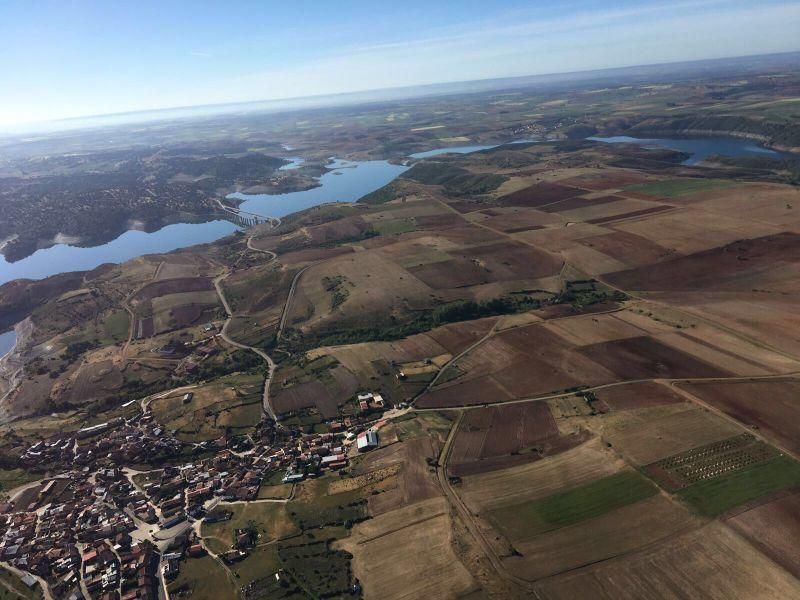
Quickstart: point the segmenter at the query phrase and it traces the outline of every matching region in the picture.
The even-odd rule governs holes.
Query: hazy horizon
[[[742,1],[700,0],[619,2],[612,8],[593,0],[576,0],[558,3],[511,0],[491,9],[476,0],[429,2],[410,0],[401,7],[380,6],[361,0],[334,7],[303,0],[291,3],[241,1],[231,6],[205,5],[199,11],[193,2],[108,4],[93,0],[36,4],[14,0],[0,6],[0,18],[7,24],[0,62],[9,90],[0,96],[0,124],[4,129],[28,123],[171,108],[260,102],[449,83],[795,51],[800,49],[796,34],[800,29],[800,2],[765,1],[756,6]]]

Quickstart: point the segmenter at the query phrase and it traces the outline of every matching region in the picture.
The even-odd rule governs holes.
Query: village
[[[255,542],[255,532],[238,528],[231,549],[219,555],[209,552],[200,535],[200,524],[220,522],[231,517],[225,505],[256,501],[263,482],[276,479],[293,486],[324,475],[344,476],[351,458],[379,446],[379,429],[386,423],[384,399],[377,393],[365,392],[354,398],[360,410],[359,416],[330,420],[324,433],[305,432],[297,426],[286,427],[265,417],[245,440],[222,438],[211,443],[189,443],[180,440],[156,422],[148,405],[131,418],[117,418],[31,445],[20,459],[27,468],[45,468],[59,474],[25,486],[0,505],[0,563],[19,575],[30,588],[40,585],[46,598],[121,600],[168,598],[167,584],[180,573],[183,561],[210,555],[227,564],[244,559]],[[159,467],[142,471],[141,464]],[[192,394],[186,394],[183,399],[190,403]]]

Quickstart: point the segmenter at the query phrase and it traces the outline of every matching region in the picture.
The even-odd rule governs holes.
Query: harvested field
[[[588,219],[585,222],[593,224],[602,224],[611,223],[617,221],[665,212],[673,209],[674,207],[667,205],[659,205],[621,213]]]
[[[577,346],[581,346],[622,339],[642,336],[648,332],[639,327],[620,319],[615,313],[607,314],[577,316],[566,319],[560,319],[543,324],[542,327],[555,333],[562,338]]]
[[[275,410],[279,413],[295,412],[307,408],[316,407],[325,419],[336,418],[338,411],[338,404],[328,389],[321,382],[308,382],[277,392],[271,401]]]
[[[686,402],[683,397],[666,385],[653,382],[640,382],[595,391],[596,397],[602,401],[613,411],[621,411],[660,406]]]
[[[486,318],[451,324],[436,328],[426,333],[426,335],[431,338],[453,355],[457,355],[482,338],[488,333],[497,321],[494,317]]]
[[[480,515],[502,507],[535,500],[552,494],[562,488],[576,487],[616,472],[623,467],[623,463],[618,459],[597,440],[593,440],[557,455],[548,457],[539,461],[476,475],[463,476],[458,492],[473,514]]]
[[[797,597],[800,593],[800,583],[789,574],[760,553],[734,532],[719,523],[712,523],[679,536],[646,551],[553,579],[537,588],[538,595],[546,600],[570,600],[576,598],[611,598],[623,600],[666,597],[673,598],[705,598],[709,600],[726,600],[777,599]],[[583,539],[577,545],[586,545]]]
[[[565,221],[556,214],[549,214],[538,209],[518,207],[520,208],[503,208],[502,212],[496,211],[496,214],[492,214],[486,219],[478,221],[483,225],[491,228],[509,233],[543,228],[549,225],[561,225]],[[488,214],[486,210],[482,214]]]
[[[65,401],[75,405],[80,405],[112,397],[116,391],[120,389],[124,382],[123,374],[111,360],[82,365],[77,372],[76,376],[65,391],[63,397]]]
[[[755,547],[795,576],[800,579],[800,546],[796,543],[800,536],[800,491],[780,493],[767,502],[738,513],[724,520],[724,522],[746,538]]]
[[[539,210],[549,213],[570,211],[570,210],[586,208],[619,201],[625,199],[620,196],[609,195],[590,199],[579,197],[574,197],[541,207]]]
[[[280,262],[289,266],[305,263],[315,262],[329,259],[335,257],[351,253],[355,250],[350,246],[339,246],[331,248],[317,248],[294,251],[281,254],[280,258]]]
[[[396,485],[379,485],[382,489],[376,494],[371,494],[368,499],[370,515],[378,515],[437,496],[441,493],[432,468],[427,462],[438,457],[439,445],[431,436],[422,435],[375,450],[366,455],[353,469],[353,476],[365,475],[379,469],[400,467]]]
[[[723,188],[736,186],[738,182],[718,179],[674,179],[631,185],[625,187],[625,192],[632,192],[649,196],[669,198],[684,196],[707,190],[718,188]]]
[[[795,453],[800,453],[800,382],[796,379],[785,380],[730,382],[682,383],[677,386],[729,415],[749,427],[756,427],[766,437],[775,443]]]
[[[191,277],[156,281],[148,284],[136,293],[132,298],[132,302],[141,302],[165,295],[178,293],[214,290],[212,279],[201,277]]]
[[[691,517],[685,508],[661,495],[656,495],[647,499],[613,510],[595,518],[529,538],[511,539],[514,546],[523,556],[505,559],[506,566],[519,576],[532,581],[589,566],[613,557],[629,553],[680,532],[699,527],[702,521]]]
[[[353,573],[363,585],[365,598],[397,599],[406,598],[454,598],[470,590],[474,584],[471,576],[452,550],[452,526],[446,501],[439,497],[393,511],[356,525],[350,537],[338,542],[337,546],[353,554]]]
[[[590,345],[580,348],[578,352],[598,363],[621,378],[630,380],[660,378],[724,377],[732,374],[692,356],[665,345],[651,337],[642,336]]]
[[[554,183],[544,182],[530,186],[527,188],[499,197],[496,201],[503,206],[516,206],[539,207],[556,202],[584,194],[586,190]]]
[[[583,188],[599,191],[602,190],[621,189],[627,186],[644,182],[649,178],[641,172],[630,170],[614,170],[604,169],[602,172],[590,173],[583,175],[579,175],[563,181],[563,182]]]
[[[527,403],[473,410],[468,412],[455,439],[448,467],[449,473],[454,476],[472,475],[499,469],[539,459],[544,456],[565,451],[585,441],[588,437],[582,432],[567,436],[561,436],[547,404],[543,402]]]
[[[444,387],[437,387],[423,394],[415,404],[418,408],[442,408],[477,405],[502,401],[512,399],[511,395],[501,387],[490,377],[479,377],[463,383],[458,383]]]
[[[669,405],[604,415],[598,425],[601,429],[601,435],[621,454],[635,465],[646,465],[693,448],[732,437],[742,430],[721,417],[700,408],[682,404]]]
[[[624,289],[639,290],[711,290],[748,291],[755,287],[768,287],[777,275],[786,276],[780,271],[787,269],[796,274],[796,257],[800,255],[800,234],[783,233],[781,234],[734,242],[724,246],[669,260],[656,265],[638,268],[611,274],[607,276],[609,282]]]
[[[466,287],[500,281],[534,279],[551,276],[558,273],[563,263],[560,259],[546,252],[537,250],[522,244],[506,242],[496,244],[477,246],[460,252],[450,251],[453,259],[407,268],[411,273],[433,289],[442,289]]]

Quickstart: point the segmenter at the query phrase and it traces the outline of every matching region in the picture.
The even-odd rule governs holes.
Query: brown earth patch
[[[725,523],[749,540],[751,544],[795,576],[800,579],[800,546],[797,542],[800,537],[800,491],[784,492],[771,501],[737,514],[725,520]]]
[[[701,520],[692,517],[686,508],[661,495],[657,495],[649,499],[617,509],[596,518],[535,536],[531,539],[511,539],[512,543],[523,556],[504,559],[506,566],[520,577],[533,581],[591,565],[615,556],[626,554],[687,529],[699,527]]]
[[[582,238],[576,241],[581,244],[591,248],[633,267],[651,264],[674,256],[674,252],[641,236],[623,231],[614,231],[610,233]]]
[[[131,300],[134,302],[140,302],[153,299],[159,296],[178,293],[214,290],[213,281],[209,278],[199,277],[190,277],[155,281],[146,285],[133,296]]]
[[[561,212],[576,209],[580,209],[613,202],[624,200],[621,196],[608,195],[590,199],[577,197],[570,198],[545,206],[540,207],[539,210],[549,213]]]
[[[580,348],[578,352],[603,366],[621,378],[626,380],[668,378],[721,377],[732,375],[730,373],[703,361],[665,345],[653,338],[645,336],[636,337],[594,344]]]
[[[504,206],[522,206],[537,207],[574,197],[585,193],[585,190],[577,188],[554,183],[544,182],[529,186],[529,187],[498,198],[498,203]]]
[[[431,390],[422,395],[416,403],[419,408],[445,408],[449,407],[477,405],[496,402],[511,399],[510,395],[497,384],[493,378],[487,376],[474,379],[469,381]]]
[[[320,248],[300,250],[280,255],[280,260],[283,264],[292,265],[323,260],[346,254],[352,253],[355,250],[349,246],[341,246],[332,248]]]
[[[307,408],[316,407],[324,418],[335,418],[339,412],[336,400],[321,382],[308,382],[277,392],[272,400],[272,404],[278,413],[285,413],[298,411]]]
[[[603,224],[630,218],[637,217],[664,212],[673,209],[673,206],[665,205],[657,206],[641,209],[620,214],[605,216],[586,220],[587,223],[594,224]]]
[[[597,398],[604,402],[612,411],[621,411],[660,406],[685,402],[684,398],[667,386],[654,382],[640,382],[595,391]]]
[[[800,381],[796,379],[783,380],[732,382],[682,383],[677,386],[729,415],[746,426],[756,428],[769,439],[775,443],[795,453],[800,453]]]
[[[773,599],[799,597],[800,583],[723,524],[714,523],[670,539],[644,551],[557,577],[537,587],[537,596],[545,600],[571,600],[577,598],[609,598],[631,600],[646,598],[701,598],[712,600],[750,599],[754,598]]]
[[[696,290],[707,289],[717,291],[722,289],[748,291],[757,286],[767,287],[771,279],[780,274],[782,269],[787,268],[796,271],[797,259],[800,254],[800,234],[786,233],[744,240],[670,260],[654,265],[617,272],[606,276],[609,282],[624,289],[639,290]]]

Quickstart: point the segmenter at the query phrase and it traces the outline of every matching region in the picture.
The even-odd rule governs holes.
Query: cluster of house
[[[41,467],[48,464],[54,465],[63,464],[85,466],[109,465],[109,466],[152,462],[178,455],[185,444],[176,438],[154,421],[152,413],[147,410],[128,420],[120,418],[81,429],[72,435],[64,435],[48,441],[40,441],[30,446],[20,458],[20,465],[24,467]]]
[[[42,579],[55,598],[85,598],[87,593],[91,597],[113,600],[157,597],[157,574],[158,556],[148,542],[134,543],[129,533],[137,528],[133,520],[119,504],[125,494],[116,495],[108,472],[97,472],[94,477],[73,471],[24,491],[14,503],[4,503],[0,508],[0,559],[19,569]]]

